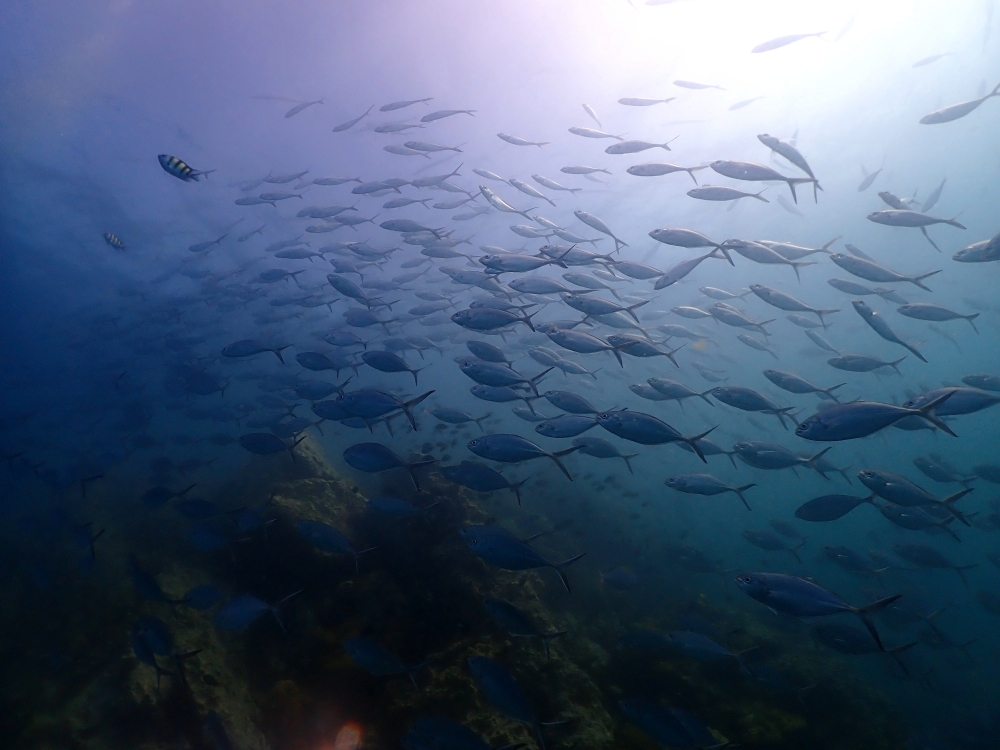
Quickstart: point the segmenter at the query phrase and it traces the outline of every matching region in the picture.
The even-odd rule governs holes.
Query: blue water
[[[631,696],[692,713],[723,740],[747,747],[994,747],[999,600],[996,391],[981,391],[982,410],[945,418],[954,438],[924,422],[834,444],[804,440],[769,414],[737,410],[715,398],[652,402],[628,389],[660,376],[703,392],[720,385],[751,387],[802,421],[832,402],[776,388],[761,371],[789,370],[849,400],[895,404],[978,373],[998,374],[997,262],[956,262],[954,253],[997,235],[997,32],[993,1],[823,4],[729,0],[460,3],[140,4],[118,0],[47,8],[15,1],[1,9],[0,348],[0,536],[1,727],[9,747],[78,746],[93,737],[109,748],[154,741],[192,747],[240,746],[331,747],[343,726],[359,727],[364,741],[395,748],[415,719],[440,715],[468,724],[492,745],[539,742],[531,726],[510,719],[469,676],[467,657],[486,654],[512,672],[541,720],[570,722],[544,731],[547,745],[637,747],[657,740],[618,704]],[[478,457],[467,444],[483,434],[518,434],[551,453],[572,447],[571,439],[543,438],[507,404],[476,399],[458,363],[473,338],[501,348],[517,372],[532,378],[545,368],[528,351],[542,345],[596,375],[549,372],[538,390],[572,390],[602,412],[626,409],[657,416],[686,437],[704,432],[727,451],[740,441],[770,441],[807,457],[830,445],[828,479],[807,466],[768,472],[718,454],[705,463],[676,445],[629,442],[596,425],[582,436],[607,439],[632,461],[564,455],[570,482],[549,458],[505,464]],[[575,328],[595,337],[632,332],[678,360],[568,351],[522,322],[490,331],[467,330],[450,319],[474,302],[524,305],[533,325],[584,318],[556,295],[518,295],[510,281],[597,272],[640,320],[589,319]],[[690,228],[711,238],[786,242],[855,257],[847,245],[906,277],[937,271],[922,287],[857,278],[817,251],[800,267],[710,257],[675,285],[608,275],[624,260],[666,271],[709,250],[664,245],[648,235],[658,228]],[[794,514],[805,501],[827,494],[869,495],[855,475],[866,468],[903,475],[940,500],[964,488],[921,473],[913,459],[935,455],[975,489],[948,511],[923,509],[945,529],[903,530],[866,503],[837,521],[807,523]],[[897,603],[871,620],[897,662],[877,649],[853,614],[803,620],[754,602],[734,582],[751,571],[806,577],[856,606],[901,593]],[[342,385],[376,389],[404,400],[433,391],[414,411],[416,433],[398,411],[387,425],[322,421],[295,388],[312,379]],[[405,461],[478,462],[523,485],[521,507],[507,489],[480,495],[446,480],[436,467],[414,469],[421,493],[401,468],[366,474],[344,461],[345,448],[374,440]],[[507,528],[553,562],[588,553],[565,570],[572,594],[552,569],[508,573],[477,558],[458,530],[483,523]],[[748,290],[761,283],[831,313],[818,331],[836,351],[901,361],[900,371],[844,372],[787,315]],[[975,321],[908,318],[878,293],[862,298],[928,361],[878,336],[828,278],[890,288],[909,303],[934,303]],[[603,256],[585,265],[503,273],[480,287],[453,282],[446,271],[482,272],[497,249],[552,259],[573,244],[549,233],[553,224],[591,241],[576,247]],[[620,645],[621,635],[638,629],[702,632],[744,660],[709,665],[675,650],[643,652]],[[755,162],[795,179],[808,176],[755,137],[767,133],[795,146],[822,188],[738,180],[707,166],[717,160]],[[214,612],[175,601],[207,583],[263,615],[235,634],[215,627]],[[510,600],[557,637],[548,661],[536,640],[509,636],[481,608],[484,596]],[[410,682],[351,663],[340,644],[354,635],[373,639],[409,665],[430,661]],[[703,286],[743,295],[728,301],[768,334],[671,312],[716,305]],[[906,229],[866,219],[894,198],[918,213],[943,182],[928,216],[960,223]],[[665,487],[667,477],[704,472],[745,491],[749,511],[734,494],[688,495]],[[360,358],[392,339],[414,344],[398,355],[420,374],[379,372]],[[837,622],[862,634],[862,655],[831,648],[810,628]],[[924,545],[964,570],[930,569],[893,553],[895,544]],[[400,519],[365,510],[364,500],[390,494],[427,511]],[[299,533],[303,519],[337,528],[358,557]],[[708,184],[763,194],[732,202],[700,201],[687,192]],[[134,625],[148,615],[162,619],[177,643],[144,660],[156,633]],[[852,573],[832,562],[826,547],[850,547],[876,572]],[[369,305],[334,290],[326,276],[347,261],[361,270],[338,273],[359,286]],[[927,114],[982,97],[980,106],[948,123],[920,124]],[[255,456],[238,439],[254,432],[279,436],[275,455]],[[297,213],[332,205],[369,222],[350,226]],[[186,182],[159,165],[159,153],[211,173]],[[654,161],[698,171],[635,177],[626,168]],[[452,427],[430,413],[444,406],[487,420]],[[130,556],[163,587],[159,597],[129,577]],[[348,326],[344,311],[370,308],[388,325]],[[625,155],[605,153],[623,139],[672,144]],[[223,356],[224,347],[251,338],[266,350],[249,358]],[[473,168],[524,182],[556,205],[475,173]],[[795,552],[754,547],[745,533],[763,530]],[[434,231],[409,236],[382,226],[403,218]],[[330,357],[340,371],[303,368],[308,351]],[[821,32],[760,53],[749,51],[772,38]],[[456,171],[450,190],[408,183]],[[441,311],[411,314],[432,292],[444,298]],[[578,218],[574,210],[599,218],[625,246]],[[366,348],[329,343],[338,330],[360,336]],[[490,208],[482,186],[525,215]],[[666,337],[661,325],[685,325],[697,338]],[[267,193],[292,194],[257,206],[235,203]],[[630,96],[673,100],[644,107],[618,103]],[[359,195],[354,188],[394,178],[399,184]],[[542,398],[533,407],[548,418],[562,413]],[[273,283],[260,275],[278,268],[296,275]],[[583,165],[599,169],[589,178],[563,169]],[[791,525],[799,538],[773,530],[771,520]],[[283,259],[289,247],[320,255]],[[501,133],[544,145],[513,145]],[[387,209],[399,197],[425,202]],[[534,174],[573,190],[550,190]],[[424,122],[426,114],[472,109]],[[741,342],[747,334],[774,354]]]

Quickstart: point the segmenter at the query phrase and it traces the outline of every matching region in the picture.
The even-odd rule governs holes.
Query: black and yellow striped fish
[[[113,248],[120,251],[125,251],[126,247],[118,237],[114,233],[108,232],[104,232],[104,238],[109,245]]]
[[[216,170],[208,170],[202,171],[194,170],[182,160],[174,156],[163,154],[158,155],[159,162],[164,170],[170,174],[184,181],[198,181],[199,176],[206,175]]]

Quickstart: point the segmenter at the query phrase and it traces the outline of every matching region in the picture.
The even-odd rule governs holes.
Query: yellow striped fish
[[[216,170],[208,170],[202,171],[194,170],[182,160],[174,156],[163,154],[158,155],[159,162],[163,169],[170,174],[184,181],[197,181],[200,176],[209,174]]]
[[[113,248],[120,251],[125,251],[126,247],[118,237],[113,232],[104,232],[104,238],[109,245]]]

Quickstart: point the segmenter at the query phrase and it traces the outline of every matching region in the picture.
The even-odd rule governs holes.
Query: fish
[[[660,276],[654,285],[654,290],[657,291],[672,286],[686,277],[705,260],[709,258],[717,258],[721,259],[724,256],[717,254],[721,251],[718,249],[714,249],[703,255],[680,262]],[[728,257],[724,250],[722,252]],[[733,264],[730,258],[730,264]]]
[[[418,491],[420,487],[415,470],[436,463],[438,459],[434,458],[425,458],[410,462],[406,462],[399,458],[393,451],[378,443],[367,442],[355,444],[344,450],[343,455],[345,461],[353,468],[368,473],[377,473],[395,468],[405,468]]]
[[[733,445],[733,452],[745,463],[756,468],[767,470],[777,470],[802,466],[816,470],[820,475],[826,478],[825,469],[819,462],[830,448],[823,449],[818,453],[808,456],[803,456],[774,443],[759,441],[741,441]]]
[[[940,406],[935,412],[940,416],[954,416],[974,413],[993,406],[1000,403],[1000,396],[974,388],[960,387],[946,387],[930,390],[913,396],[905,401],[903,406],[907,408],[920,408],[943,395],[949,395],[947,403]]]
[[[758,193],[751,193],[732,188],[721,186],[704,185],[688,191],[686,195],[701,200],[721,202],[738,200],[742,198],[752,197],[762,202],[769,203],[767,199],[762,196],[763,190]]]
[[[933,506],[947,513],[967,526],[970,525],[962,513],[954,507],[954,503],[971,492],[973,488],[967,488],[944,499],[940,500],[925,490],[901,475],[881,470],[865,469],[856,474],[860,481],[875,495],[895,505],[911,508],[915,507],[926,508]]]
[[[799,564],[803,563],[797,551],[805,545],[807,540],[803,539],[799,544],[791,547],[785,544],[781,537],[768,529],[744,529],[741,534],[748,542],[757,547],[766,551],[786,551],[790,553]]]
[[[716,89],[721,90],[725,90],[723,87],[719,86],[684,80],[676,80],[672,83],[679,87],[694,90]]]
[[[420,99],[395,101],[384,105],[379,108],[379,112],[385,112],[394,111],[412,106],[414,104],[430,102],[434,97]]]
[[[116,250],[124,252],[126,247],[122,241],[113,232],[104,232],[104,239],[109,246]]]
[[[361,115],[357,117],[336,125],[332,130],[332,132],[337,133],[344,132],[351,129],[369,114],[374,105],[372,105]],[[337,184],[339,183],[318,182],[315,184]]]
[[[456,409],[443,407],[439,407],[429,411],[433,416],[444,423],[458,425],[473,422],[485,433],[482,422],[493,415],[490,413],[476,419],[466,412]]]
[[[927,125],[940,124],[951,122],[966,116],[975,110],[987,100],[993,97],[1000,96],[1000,83],[991,92],[979,98],[949,106],[933,112],[920,119],[918,123]]]
[[[779,573],[757,572],[742,575],[736,579],[737,586],[747,595],[778,612],[796,617],[817,617],[843,613],[853,613],[860,618],[881,651],[885,649],[870,617],[902,597],[898,594],[883,598],[864,606],[857,607],[850,605],[836,594],[809,580],[795,576]]]
[[[795,394],[817,393],[829,399],[839,403],[839,400],[833,392],[847,384],[841,383],[824,389],[814,384],[797,374],[779,370],[765,369],[762,373],[768,380],[778,387]]]
[[[677,97],[671,97],[664,99],[634,98],[636,97],[626,97],[618,99],[618,103],[626,106],[641,107],[647,107],[662,103],[664,104],[675,100]]]
[[[907,417],[917,417],[952,436],[958,437],[936,414],[936,409],[954,394],[951,390],[915,409],[870,401],[857,401],[830,406],[805,420],[796,429],[796,436],[815,441],[838,441],[855,439],[873,434]]]
[[[161,167],[169,174],[187,182],[199,181],[200,177],[205,176],[207,181],[207,176],[217,170],[195,170],[183,161],[177,157],[165,154],[159,154],[158,159]]]
[[[418,381],[417,375],[421,368],[417,369],[410,368],[408,364],[397,355],[387,351],[369,350],[362,353],[361,357],[364,362],[375,369],[380,371],[389,373],[394,372],[408,372],[412,374],[416,385]]]
[[[343,534],[335,528],[322,522],[309,519],[298,521],[295,525],[298,532],[317,549],[322,552],[333,554],[344,554],[351,555],[354,559],[357,573],[359,571],[359,555],[378,549],[375,546],[356,552]]]
[[[832,314],[840,311],[836,309],[816,309],[788,294],[761,284],[751,284],[749,288],[756,296],[768,304],[784,311],[793,312],[809,312],[817,315],[821,323],[825,323],[823,316]]]
[[[523,461],[546,457],[551,459],[565,476],[572,481],[572,477],[560,458],[576,451],[576,447],[554,452],[546,451],[531,441],[514,434],[501,434],[486,435],[472,440],[466,445],[470,451],[483,458],[505,463],[518,463]]]
[[[735,111],[743,108],[749,105],[766,97],[764,96],[759,96],[739,101],[735,103],[728,108],[731,111]]]
[[[887,362],[872,356],[860,354],[842,354],[827,361],[829,365],[838,369],[851,372],[870,372],[885,367],[892,367],[897,373],[901,375],[898,366],[906,357],[902,357],[896,360]]]
[[[508,602],[498,599],[488,597],[483,600],[484,607],[490,616],[512,637],[538,637],[542,642],[547,662],[550,658],[549,647],[549,641],[565,636],[568,631],[557,631],[545,633],[538,629],[527,614]]]
[[[721,175],[740,180],[749,181],[781,181],[787,184],[791,192],[794,202],[797,203],[797,195],[795,191],[795,186],[803,184],[812,184],[818,188],[818,183],[815,177],[795,178],[782,175],[772,168],[757,163],[734,161],[718,160],[710,163],[710,168]]]
[[[514,494],[520,507],[522,500],[520,492],[521,488],[528,480],[526,479],[516,483],[511,483],[500,473],[484,465],[466,460],[457,466],[441,466],[440,471],[446,479],[478,492],[487,493],[503,489],[510,489]]]
[[[605,153],[613,155],[619,155],[637,153],[654,148],[661,148],[665,150],[670,151],[669,143],[676,139],[662,143],[653,143],[644,141],[632,140],[623,140],[619,138],[620,142],[610,146],[605,149]],[[637,174],[633,167],[627,170],[631,174]],[[688,172],[693,177],[692,170],[681,170]],[[647,174],[641,176],[652,176]]]
[[[916,276],[909,277],[894,271],[875,262],[857,256],[834,253],[829,256],[832,261],[844,270],[851,274],[870,281],[881,282],[906,282],[911,283],[926,291],[931,291],[922,281],[942,271],[937,270]]]
[[[601,168],[580,165],[582,166],[569,166],[561,168],[560,171],[567,174],[590,175],[597,173],[612,174],[609,170]],[[536,144],[524,144],[527,145],[538,145]],[[544,146],[548,144],[540,144]]]
[[[631,175],[647,177],[660,176],[677,172],[687,172],[695,184],[699,184],[694,174],[694,172],[707,168],[707,166],[683,167],[665,162],[655,162],[635,165],[627,168],[626,172]],[[650,144],[651,147],[660,144]],[[666,147],[665,143],[662,147]]]
[[[572,127],[567,130],[572,134],[593,139],[598,139],[611,138],[619,141],[623,140],[621,136],[606,133],[602,131],[589,128],[576,127]]]
[[[858,192],[863,192],[869,188],[872,185],[884,168],[884,158],[883,161],[883,165],[877,170],[869,174],[862,163],[861,167],[862,171],[865,176],[861,183],[859,185],[857,189]]]
[[[272,605],[250,594],[242,594],[226,602],[216,613],[213,618],[214,625],[221,630],[244,630],[251,624],[269,612],[281,628],[285,629],[280,614],[280,607],[302,591],[297,591],[285,597]]]
[[[775,50],[789,45],[807,38],[821,38],[829,32],[823,30],[823,32],[799,34],[781,36],[759,44],[751,49],[751,53],[757,54]]]
[[[699,720],[681,709],[664,707],[654,701],[640,698],[624,698],[619,701],[619,706],[627,719],[655,742],[663,747],[708,749],[718,747],[719,741]]]
[[[619,410],[601,413],[597,418],[600,426],[609,432],[628,441],[646,445],[660,445],[670,443],[685,443],[696,453],[703,463],[707,463],[705,456],[697,442],[716,429],[717,425],[699,434],[692,436],[684,436],[673,427],[652,415],[626,410]]]
[[[502,140],[510,144],[517,146],[536,146],[540,148],[545,145],[549,145],[549,142],[534,142],[515,136],[503,133],[498,133],[497,136]]]
[[[964,575],[964,571],[978,567],[977,563],[962,566],[956,565],[945,556],[932,547],[924,544],[912,543],[899,543],[891,545],[893,553],[905,560],[922,568],[935,569],[953,569],[967,587],[968,583]]]
[[[979,317],[981,313],[975,313],[964,315],[940,305],[929,303],[908,303],[897,308],[897,312],[907,317],[920,320],[940,322],[958,319],[966,319],[978,335],[979,331],[974,322],[975,318]]]
[[[526,542],[519,539],[502,528],[494,526],[468,526],[459,531],[472,552],[488,563],[502,569],[514,571],[529,570],[545,567],[554,568],[568,594],[571,590],[565,572],[568,567],[585,556],[586,552],[576,555],[561,562],[555,563],[549,561]]]
[[[616,250],[618,250],[622,247],[628,247],[628,244],[616,237],[607,225],[599,218],[585,211],[575,209],[574,214],[580,221],[599,232],[612,238],[615,242]]]
[[[425,115],[421,118],[421,122],[426,123],[435,121],[460,114],[465,114],[474,117],[477,110],[469,109],[470,110],[453,109],[448,110],[439,110]]]
[[[920,211],[925,214],[935,206],[941,197],[947,178],[944,178],[937,188],[934,189],[925,200],[921,206]]]
[[[781,407],[752,389],[740,386],[721,386],[711,389],[710,394],[719,401],[735,408],[745,411],[755,411],[772,414],[778,418],[783,427],[787,429],[784,420],[786,416],[798,425],[798,421],[791,412],[794,407]]]
[[[873,503],[873,495],[862,497],[851,495],[832,494],[817,497],[805,502],[795,510],[795,517],[805,521],[814,522],[828,522],[840,519],[858,507],[866,503]]]
[[[730,486],[710,474],[700,473],[696,474],[683,474],[670,477],[665,480],[664,484],[674,490],[682,493],[712,496],[728,492],[733,492],[738,496],[748,510],[752,510],[743,494],[747,490],[758,485],[752,483],[741,486]]]
[[[874,310],[861,300],[853,300],[852,305],[865,322],[881,337],[886,340],[900,345],[906,348],[923,362],[927,362],[926,358],[912,345],[905,342],[891,329],[880,313]]]
[[[249,433],[239,436],[238,441],[243,448],[249,452],[259,455],[272,455],[287,450],[294,463],[294,448],[305,439],[305,435],[289,444],[273,433],[257,433]]]
[[[378,643],[363,637],[357,636],[345,639],[342,643],[344,649],[351,661],[371,675],[379,677],[406,675],[411,680],[415,689],[420,690],[417,675],[431,662],[424,662],[414,665],[408,665],[404,663],[394,654]]]

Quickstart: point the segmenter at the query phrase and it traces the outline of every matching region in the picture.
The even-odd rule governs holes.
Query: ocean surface
[[[291,750],[548,748],[995,749],[1000,728],[1000,427],[1000,276],[1000,34],[994,1],[585,0],[143,3],[126,0],[49,4],[10,0],[0,11],[0,746],[13,748],[225,748]]]

